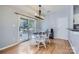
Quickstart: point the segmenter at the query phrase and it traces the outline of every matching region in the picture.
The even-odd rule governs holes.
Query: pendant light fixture
[[[42,6],[40,5],[38,5],[39,9],[38,11],[38,15],[35,15],[35,17],[39,19],[44,20],[41,14],[42,10],[41,12]]]

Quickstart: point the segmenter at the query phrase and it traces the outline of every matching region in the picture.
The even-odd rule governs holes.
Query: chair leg
[[[43,44],[46,49],[46,46],[45,41]]]
[[[48,41],[49,44],[51,42],[49,38]]]
[[[40,47],[40,43],[37,44],[39,50]]]

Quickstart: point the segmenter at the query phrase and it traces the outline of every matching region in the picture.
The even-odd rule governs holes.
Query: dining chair
[[[32,43],[36,44],[38,48],[38,49],[42,46],[44,46],[46,49],[46,33],[41,32],[37,33],[39,32],[35,33],[33,33],[34,35],[32,38],[33,42]]]
[[[40,34],[39,32],[39,38],[37,40],[38,45],[38,49],[42,46],[44,46],[46,49],[46,42],[45,44],[46,38],[46,37],[45,33],[41,32]],[[41,43],[41,44],[40,45],[40,43]]]

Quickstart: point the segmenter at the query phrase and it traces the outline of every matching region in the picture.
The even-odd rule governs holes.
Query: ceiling
[[[14,6],[10,6],[18,9],[19,9],[29,14],[34,15],[38,15],[39,6],[37,5],[12,5]],[[41,10],[41,16],[45,17],[47,15],[50,13],[52,13],[56,12],[60,10],[65,6],[61,5],[63,6],[59,5],[42,5]]]

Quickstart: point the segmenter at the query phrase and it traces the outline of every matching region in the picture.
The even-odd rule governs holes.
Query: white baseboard
[[[9,48],[16,45],[20,43],[20,41],[17,42],[12,44],[4,47],[2,48],[0,48],[0,52],[1,51],[5,49]]]
[[[75,48],[73,47],[71,42],[69,41],[71,40],[68,40],[74,53],[76,54]]]
[[[61,38],[57,37],[53,37],[56,39],[68,40],[68,39]]]

